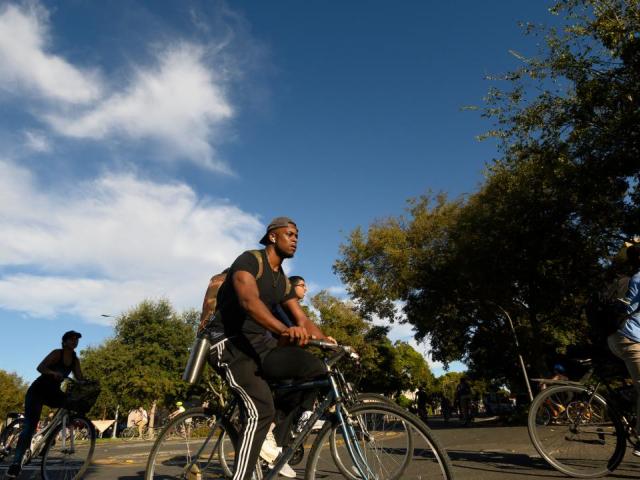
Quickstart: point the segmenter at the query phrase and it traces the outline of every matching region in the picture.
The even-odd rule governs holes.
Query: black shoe
[[[17,478],[21,472],[21,467],[19,464],[13,463],[9,468],[5,476],[8,479]]]

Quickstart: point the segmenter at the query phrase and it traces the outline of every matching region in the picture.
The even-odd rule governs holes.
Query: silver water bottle
[[[190,384],[194,384],[199,380],[209,353],[210,343],[209,339],[204,335],[200,336],[197,336],[191,349],[190,356],[185,369],[182,379]]]

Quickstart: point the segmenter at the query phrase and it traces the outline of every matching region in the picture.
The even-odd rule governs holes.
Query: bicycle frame
[[[329,392],[316,408],[301,430],[296,436],[293,441],[282,453],[271,471],[265,476],[263,480],[271,480],[277,477],[280,470],[293,456],[299,447],[309,435],[316,421],[332,407],[336,408],[333,414],[341,428],[347,449],[356,469],[363,480],[375,480],[376,476],[368,466],[357,440],[357,436],[354,426],[347,420],[348,412],[344,403],[343,389],[350,400],[353,393],[344,387],[346,383],[342,374],[339,370],[333,368],[334,364],[346,355],[346,351],[341,351],[332,358],[324,360],[327,375],[326,378],[311,381],[295,382],[289,384],[277,385],[274,389],[279,392],[298,391],[313,389],[325,389],[329,386]],[[216,429],[221,424],[219,419],[212,426],[207,437],[184,469],[185,473],[191,471],[193,467],[211,439]],[[237,399],[234,398],[224,410],[220,418],[230,418],[237,405]],[[205,468],[210,464],[221,438],[218,438],[207,461]],[[364,424],[359,426],[365,431]]]
[[[64,408],[60,408],[56,412],[50,423],[42,430],[33,435],[29,451],[29,455],[24,457],[23,463],[28,463],[33,458],[38,456],[54,430],[61,424],[63,433],[61,441],[61,448],[66,451],[67,437],[64,433],[67,429],[67,423],[69,419],[69,411]],[[74,435],[69,435],[69,441],[70,445],[69,450],[73,453],[75,440]]]

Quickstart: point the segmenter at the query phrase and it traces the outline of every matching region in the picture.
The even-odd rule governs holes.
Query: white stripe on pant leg
[[[241,388],[233,376],[228,364],[221,362],[225,342],[224,341],[217,344],[219,365],[225,370],[228,382],[232,389],[236,391],[245,405],[248,413],[246,429],[243,439],[246,439],[243,445],[240,446],[240,450],[236,454],[236,467],[233,479],[241,478],[245,475],[247,467],[247,457],[250,453],[258,423],[258,414],[257,409],[244,389]]]
[[[244,389],[239,386],[235,380],[228,365],[222,364],[225,369],[230,380],[230,385],[232,389],[236,390],[242,398],[246,406],[249,413],[246,426],[243,445],[241,445],[238,454],[238,460],[236,464],[236,471],[234,475],[234,480],[243,478],[246,472],[248,460],[255,437],[255,433],[257,429],[259,417],[256,406]],[[239,472],[242,474],[238,476]]]
[[[258,423],[259,417],[256,406],[252,401],[250,397],[242,387],[241,388],[233,376],[228,364],[220,362],[219,364],[225,371],[231,388],[237,391],[247,409],[248,414],[246,429],[243,437],[244,443],[240,446],[240,450],[237,454],[236,470],[233,479],[240,479],[244,477],[247,467],[248,459],[253,443]],[[222,352],[224,342],[216,345],[219,355],[219,361],[222,357]]]
[[[248,414],[246,430],[244,436],[247,440],[237,453],[236,472],[233,478],[236,479],[239,473],[243,474],[238,478],[242,478],[246,473],[248,460],[247,458],[250,453],[253,443],[258,423],[259,417],[256,407],[251,398],[241,386],[236,381],[227,363],[219,362],[227,373],[229,383],[232,389],[236,390],[246,406]],[[219,353],[219,359],[221,360],[225,342],[223,341],[216,345]]]

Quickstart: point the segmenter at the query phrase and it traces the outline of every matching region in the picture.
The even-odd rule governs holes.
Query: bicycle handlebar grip
[[[334,350],[342,349],[345,347],[330,342],[314,339],[309,339],[306,345],[318,347],[320,348]]]

